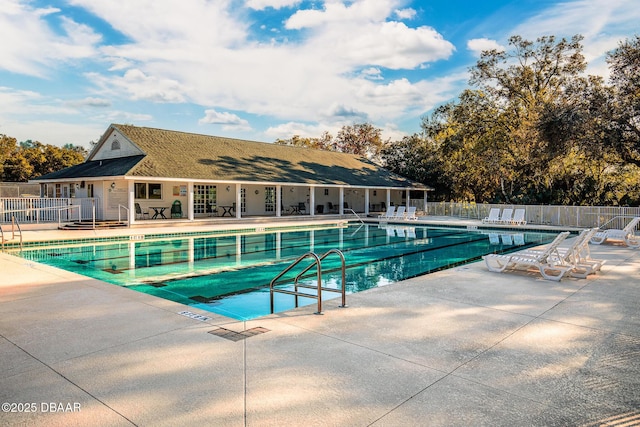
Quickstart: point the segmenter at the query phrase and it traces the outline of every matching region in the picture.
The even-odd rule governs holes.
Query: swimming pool
[[[121,286],[240,320],[256,318],[270,313],[269,282],[297,258],[307,252],[324,253],[332,249],[339,249],[344,253],[346,261],[346,287],[349,294],[477,260],[484,254],[519,249],[547,243],[555,237],[555,233],[501,231],[496,233],[455,228],[441,228],[387,224],[357,224],[302,229],[285,229],[274,231],[252,231],[156,239],[134,236],[128,241],[33,248],[25,249],[16,255]],[[329,257],[322,262],[323,286],[337,288],[341,286],[340,258]],[[285,311],[294,307],[294,296],[275,294],[275,312]],[[311,272],[302,280],[309,286],[318,282]],[[299,305],[315,303],[315,299],[299,298]],[[338,294],[330,292],[323,299],[337,298]]]

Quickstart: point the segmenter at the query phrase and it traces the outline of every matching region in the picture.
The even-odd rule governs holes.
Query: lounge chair
[[[385,214],[378,215],[378,218],[381,219],[390,219],[394,217],[395,211],[395,206],[389,206]]]
[[[635,248],[640,247],[640,236],[635,235],[635,229],[640,221],[640,217],[635,217],[622,229],[610,229],[597,231],[590,240],[590,243],[595,244],[601,244],[609,240],[623,241],[628,247]]]
[[[589,241],[597,230],[596,228],[583,230],[573,241],[569,247],[559,247],[555,254],[551,254],[551,260],[557,263],[563,263],[572,267],[570,273],[572,277],[585,278],[589,275],[593,274],[600,270],[605,261],[601,260],[592,259],[590,255],[589,246]],[[521,253],[532,254],[540,253],[540,250],[530,249]]]
[[[538,253],[533,253],[529,254],[522,252],[518,252],[511,254],[491,254],[482,256],[488,269],[493,272],[502,272],[508,270],[526,270],[536,267],[544,279],[558,281],[571,271],[572,267],[562,263],[551,257],[554,255],[558,256],[558,246],[569,236],[570,232],[562,232],[543,250]]]
[[[416,208],[415,206],[411,206],[407,208],[406,213],[406,219],[409,220],[416,220],[418,219],[416,215]]]
[[[393,218],[394,219],[402,219],[403,221],[404,217],[406,208],[405,206],[398,206],[396,212],[396,213]]]
[[[498,221],[499,224],[511,224],[512,222],[513,209],[509,208],[505,208],[502,212],[502,214],[499,220]]]
[[[518,225],[526,225],[525,214],[525,209],[515,209],[512,220],[512,223]]]
[[[496,223],[499,221],[500,217],[500,211],[502,211],[498,208],[491,208],[489,214],[489,216],[484,218],[482,221],[484,223]]]

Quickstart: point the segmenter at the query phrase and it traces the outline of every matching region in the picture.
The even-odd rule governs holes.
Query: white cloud
[[[292,7],[300,3],[303,0],[247,0],[244,4],[248,7],[255,10],[263,10],[267,8],[279,9],[287,7]]]
[[[3,0],[0,9],[0,40],[4,40],[0,45],[0,68],[12,72],[34,76],[45,77],[50,68],[71,59],[86,58],[96,55],[95,44],[101,40],[100,36],[87,26],[78,24],[69,18],[62,17],[58,18],[64,33],[59,35],[51,29],[45,18],[54,19],[59,10],[55,8],[33,8],[23,2],[15,0]]]
[[[219,112],[213,109],[207,109],[205,112],[205,116],[198,121],[199,124],[222,124],[224,129],[232,129],[246,131],[252,130],[247,120],[243,119],[236,115],[228,112]]]
[[[405,20],[409,19],[413,19],[417,14],[417,13],[414,9],[410,8],[405,8],[407,9],[398,9],[394,11],[396,16],[400,19],[405,19]]]
[[[474,53],[478,58],[482,52],[492,50],[503,51],[506,49],[497,42],[497,41],[484,38],[480,38],[478,39],[472,39],[467,42],[467,48]]]
[[[4,133],[3,129],[6,127],[11,129],[11,136],[15,138],[19,142],[29,140],[38,141],[44,144],[61,145],[69,143],[89,149],[90,141],[96,141],[102,134],[106,127],[103,123],[86,123],[74,124],[68,123],[58,120],[34,120],[32,121],[21,121],[0,123],[0,133]]]
[[[102,108],[111,107],[112,103],[107,99],[103,98],[91,97],[85,97],[87,98],[76,100],[68,101],[64,104],[77,108],[85,107]]]
[[[185,89],[180,82],[172,79],[155,76],[149,76],[139,69],[131,69],[126,71],[124,75],[113,77],[107,77],[94,73],[87,73],[87,77],[97,85],[103,88],[103,93],[114,92],[127,95],[134,100],[142,100],[161,103],[181,103],[186,101],[185,93]]]

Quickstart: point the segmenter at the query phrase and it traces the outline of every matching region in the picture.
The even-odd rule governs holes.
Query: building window
[[[329,189],[324,189],[324,195],[327,196],[329,195]]]
[[[112,142],[111,148],[112,152],[114,150],[120,150],[121,146],[119,140],[115,139]]]
[[[265,212],[274,212],[275,210],[275,187],[265,187]]]
[[[194,185],[194,213],[210,213],[212,214],[217,204],[217,187],[213,185]]]
[[[141,199],[158,200],[162,199],[162,184],[158,183],[134,183],[134,194],[136,199]]]

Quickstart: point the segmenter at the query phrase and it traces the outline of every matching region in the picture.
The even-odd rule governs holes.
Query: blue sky
[[[326,130],[335,135],[343,125],[368,122],[383,130],[384,139],[396,140],[420,130],[421,117],[437,106],[454,98],[467,86],[469,70],[483,49],[505,47],[511,34],[532,40],[548,34],[566,38],[582,33],[585,56],[590,65],[587,72],[607,76],[605,53],[640,31],[640,7],[637,0],[518,0],[514,1],[418,0],[303,1],[295,0],[87,0],[45,1],[0,0],[0,134],[58,145],[69,143],[89,147],[89,142],[98,139],[111,122],[270,142],[295,135],[318,137]]]

